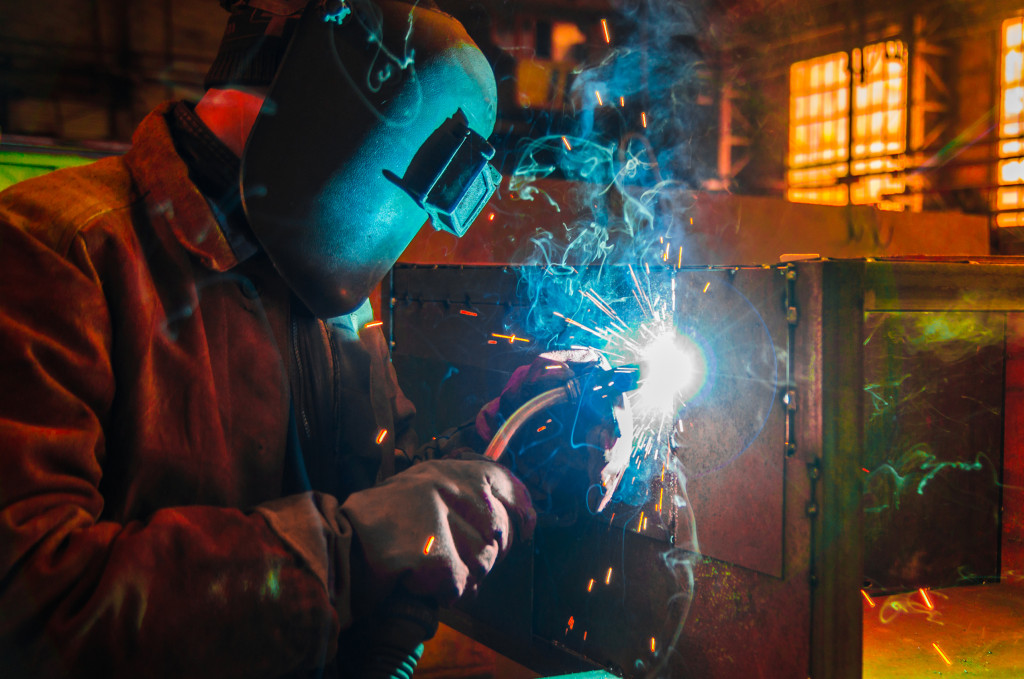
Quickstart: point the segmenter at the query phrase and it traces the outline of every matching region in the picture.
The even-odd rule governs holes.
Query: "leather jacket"
[[[413,445],[409,423],[414,411],[397,386],[384,338],[366,311],[324,322],[304,312],[262,254],[239,261],[170,140],[166,104],[143,120],[126,155],[24,181],[0,194],[0,663],[4,676],[278,676],[320,666],[333,656],[339,632],[353,624],[349,573],[343,558],[353,533],[332,508],[338,500],[391,472],[395,448]]]

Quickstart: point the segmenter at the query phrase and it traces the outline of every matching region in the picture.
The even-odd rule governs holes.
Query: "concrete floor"
[[[927,677],[976,676],[1003,679],[1024,679],[1024,543],[1010,543],[1003,552],[1003,581],[998,584],[951,588],[926,592],[923,597],[920,592],[875,598],[869,603],[864,600],[864,679],[915,679]]]
[[[923,596],[916,592],[864,600],[864,626],[863,679],[913,679],[972,676],[1000,679],[1024,679],[1024,542],[1003,542],[1003,581],[998,584],[931,590]],[[429,645],[417,676],[426,679],[530,679],[540,676],[443,626],[437,638]]]

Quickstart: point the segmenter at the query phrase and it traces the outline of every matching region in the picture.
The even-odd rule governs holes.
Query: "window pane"
[[[848,194],[845,186],[838,185],[836,177],[847,175],[848,169],[844,160],[848,158],[849,90],[850,83],[847,53],[836,53],[793,64],[790,70],[790,145],[787,162],[789,169],[787,180],[791,188],[787,195],[792,201],[840,205],[846,204]]]
[[[995,223],[999,226],[1024,226],[1024,190],[1017,187],[1024,182],[1024,142],[1021,125],[1024,120],[1024,83],[1022,79],[1022,36],[1024,32],[1024,16],[1005,20],[1002,25],[1001,66],[1000,81],[1001,85],[999,121],[999,155],[1001,159],[997,166],[997,181],[999,185],[994,201],[994,209],[998,212]]]

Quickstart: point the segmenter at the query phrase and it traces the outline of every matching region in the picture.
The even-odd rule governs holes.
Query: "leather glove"
[[[499,464],[486,460],[446,460],[425,461],[384,481],[378,486],[352,494],[340,508],[356,534],[352,554],[353,582],[366,583],[353,592],[356,607],[368,612],[398,588],[416,596],[436,600],[439,605],[450,605],[468,591],[476,591],[481,580],[507,552],[514,538],[527,541],[532,535],[536,519],[528,492],[515,476]]]

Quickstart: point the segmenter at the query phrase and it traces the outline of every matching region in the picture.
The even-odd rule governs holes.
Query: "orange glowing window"
[[[886,197],[905,192],[905,155],[907,143],[907,49],[901,41],[891,40],[856,49],[849,53],[836,53],[793,64],[791,68],[790,139],[787,179],[789,201],[831,205],[874,203],[883,208],[902,209],[902,205]]]
[[[999,137],[998,147],[1000,159],[997,165],[996,225],[1001,227],[1024,226],[1024,74],[1021,69],[1024,56],[1024,17],[1016,17],[1003,22],[1001,36],[999,119],[998,129]]]
[[[850,76],[847,53],[835,53],[813,59],[794,63],[790,70],[790,108],[788,198],[792,201],[843,205],[847,203],[846,187],[837,185],[837,179],[846,175],[848,171],[849,144],[848,139],[850,104],[849,100]]]
[[[852,52],[853,92],[851,163],[851,175],[858,177],[850,185],[850,202],[856,204],[877,204],[880,208],[902,209],[902,205],[886,198],[906,191],[905,154],[907,143],[907,50],[901,41],[891,40],[870,45]]]

